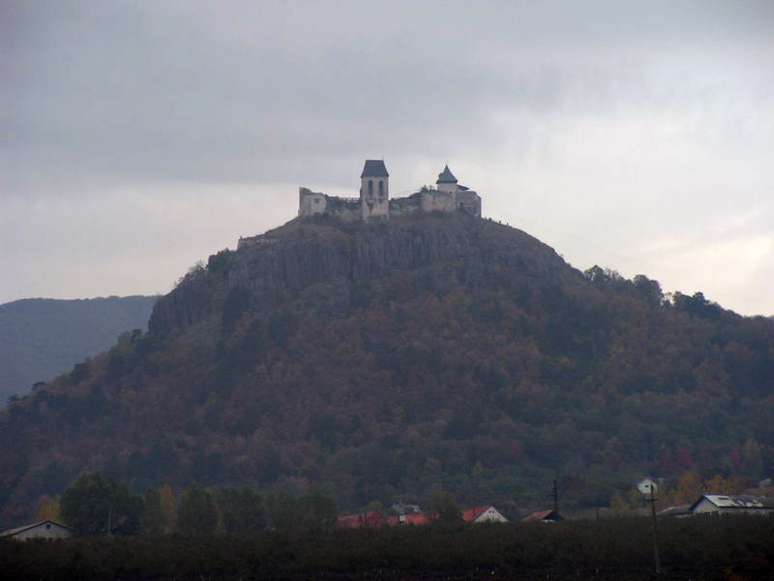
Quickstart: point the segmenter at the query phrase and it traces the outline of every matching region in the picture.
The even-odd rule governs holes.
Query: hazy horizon
[[[334,194],[355,195],[364,158],[385,158],[394,196],[432,182],[447,162],[460,181],[482,193],[484,216],[512,225],[546,242],[576,268],[609,267],[628,277],[641,273],[660,281],[665,291],[696,292],[742,314],[774,315],[774,178],[774,5],[770,2],[651,2],[625,5],[611,0],[585,3],[563,2],[393,2],[261,2],[4,2],[0,7],[0,207],[0,258],[7,267],[0,283],[0,304],[23,298],[83,298],[165,293],[193,263],[250,235],[276,227],[296,216],[298,185]]]

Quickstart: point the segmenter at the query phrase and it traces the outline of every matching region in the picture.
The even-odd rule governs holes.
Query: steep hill
[[[774,441],[774,322],[764,318],[744,318],[708,302],[699,294],[665,301],[657,282],[641,276],[629,281],[597,268],[585,274],[570,267],[550,248],[520,230],[463,215],[425,215],[378,224],[344,224],[328,218],[298,220],[210,257],[206,267],[189,272],[176,289],[156,303],[147,333],[126,337],[109,351],[12,406],[0,419],[0,437],[17,445],[0,450],[0,497],[6,519],[26,514],[41,495],[57,493],[83,469],[100,469],[140,487],[154,482],[222,484],[250,482],[266,488],[294,489],[317,484],[337,497],[340,507],[353,508],[406,495],[421,499],[438,487],[452,491],[463,502],[493,501],[528,506],[544,502],[549,481],[557,474],[568,477],[566,502],[580,507],[607,503],[613,490],[647,473],[670,476],[687,469],[758,476],[771,464]]]
[[[145,329],[156,297],[130,296],[75,300],[39,299],[24,299],[0,305],[0,401],[4,404],[9,395],[29,393],[33,382],[49,380],[71,368],[75,364],[112,346],[120,333],[138,328]]]

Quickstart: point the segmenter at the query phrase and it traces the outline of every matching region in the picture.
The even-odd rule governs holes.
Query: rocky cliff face
[[[320,283],[367,283],[395,270],[411,270],[431,265],[452,267],[461,283],[474,284],[487,272],[500,268],[517,270],[524,279],[538,281],[543,284],[580,282],[583,275],[570,267],[549,247],[524,232],[489,221],[464,215],[433,215],[428,214],[384,223],[345,223],[326,217],[298,219],[258,237],[241,240],[238,251],[224,251],[210,257],[206,268],[189,273],[174,291],[158,301],[149,324],[151,333],[161,335],[184,328],[210,316],[221,313],[228,300],[240,301],[242,308],[257,312],[268,312],[287,298]],[[342,284],[342,292],[347,294],[349,285]]]

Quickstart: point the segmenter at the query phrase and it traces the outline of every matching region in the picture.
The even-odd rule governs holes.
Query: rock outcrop
[[[179,330],[222,310],[226,300],[236,292],[241,292],[251,311],[261,312],[273,309],[287,296],[322,282],[344,281],[366,283],[393,270],[409,270],[427,266],[445,264],[458,270],[457,275],[471,285],[487,270],[498,268],[516,269],[526,279],[540,280],[542,284],[580,280],[583,275],[570,267],[549,247],[522,231],[463,214],[422,214],[386,223],[345,223],[329,217],[297,219],[263,235],[240,240],[238,251],[224,251],[210,257],[206,268],[190,272],[171,293],[158,301],[150,320],[150,332],[162,335],[173,330]]]

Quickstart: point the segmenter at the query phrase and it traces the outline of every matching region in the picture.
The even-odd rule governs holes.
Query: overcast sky
[[[400,194],[434,181],[446,161],[461,182],[482,192],[485,216],[514,225],[545,241],[580,270],[599,263],[630,277],[641,272],[660,281],[666,291],[696,292],[744,314],[774,314],[774,5],[772,1],[515,2],[374,2],[10,1],[0,2],[0,302],[35,296],[67,298],[167,292],[193,262],[295,217],[299,184],[332,193],[355,195],[364,158],[384,158],[391,174],[391,192]]]

